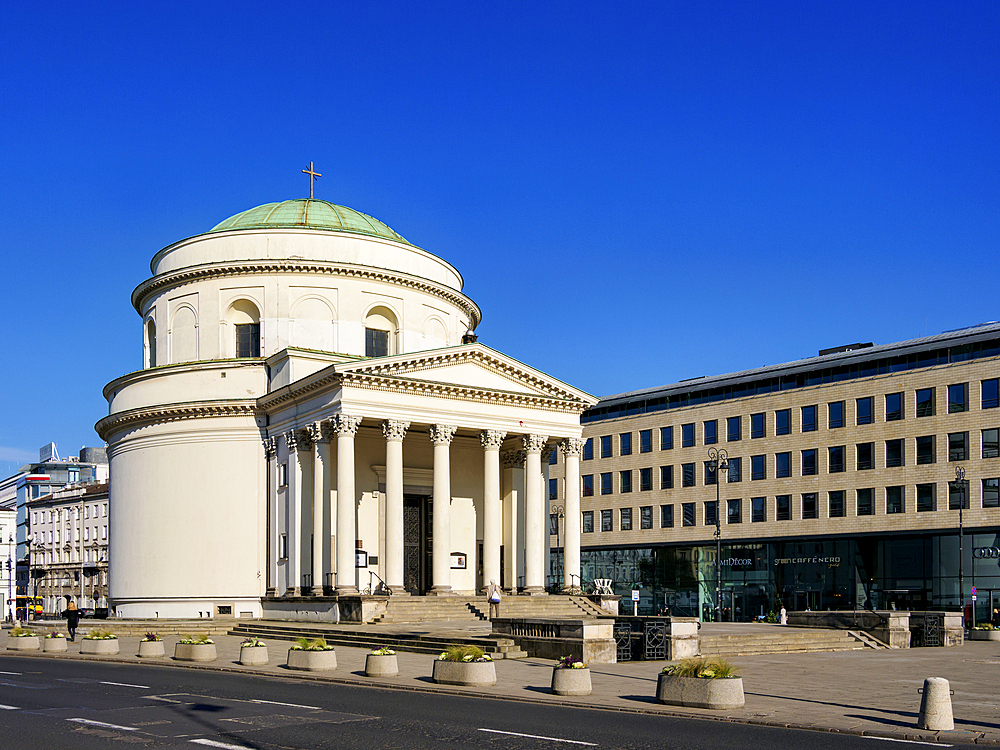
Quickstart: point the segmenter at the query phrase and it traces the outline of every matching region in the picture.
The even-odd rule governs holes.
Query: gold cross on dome
[[[311,160],[308,170],[300,170],[304,173],[310,175],[310,199],[314,199],[314,180],[317,178],[323,176],[319,173],[315,173],[313,163]]]

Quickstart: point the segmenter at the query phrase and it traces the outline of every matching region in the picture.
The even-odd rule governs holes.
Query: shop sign
[[[753,565],[754,560],[746,558],[731,558],[727,559],[723,559],[721,564],[724,566],[749,566]]]
[[[826,564],[832,567],[839,567],[842,558],[838,556],[812,556],[814,557],[775,558],[775,566],[789,564]]]
[[[973,557],[977,559],[1000,559],[1000,548],[996,547],[979,547],[973,549]]]

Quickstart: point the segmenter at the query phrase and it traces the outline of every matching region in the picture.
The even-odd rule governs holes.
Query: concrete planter
[[[268,664],[268,654],[266,646],[241,646],[239,663],[243,665],[264,665]]]
[[[374,677],[389,677],[398,675],[398,665],[396,655],[388,655],[368,654],[366,658],[365,672],[367,676]]]
[[[24,651],[36,651],[40,649],[39,636],[23,636],[19,637],[8,637],[7,646],[7,650]]]
[[[1000,641],[1000,630],[973,630],[970,631],[970,640],[995,641]]]
[[[140,641],[137,655],[141,658],[156,658],[165,656],[165,646],[163,640],[159,641]]]
[[[554,667],[551,682],[551,690],[555,695],[574,696],[590,695],[592,691],[591,675],[589,668],[575,668]]]
[[[658,681],[656,697],[658,702],[669,705],[723,710],[743,707],[745,702],[742,678],[711,679],[692,677],[682,677],[660,673]]]
[[[43,652],[49,652],[53,653],[66,652],[68,649],[67,639],[64,637],[53,637],[49,638],[42,638],[41,640]]]
[[[213,661],[217,659],[217,652],[215,643],[207,643],[186,644],[178,643],[175,647],[174,655],[173,659],[183,661],[202,662]]]
[[[287,667],[291,669],[310,671],[324,671],[335,670],[337,666],[336,651],[332,649],[324,651],[294,650],[290,648],[287,658]]]
[[[496,684],[496,676],[494,662],[455,662],[439,660],[434,660],[432,678],[435,683],[468,686],[491,686]]]
[[[117,638],[111,639],[88,639],[84,638],[81,642],[81,654],[96,655],[111,655],[119,653],[119,642]]]

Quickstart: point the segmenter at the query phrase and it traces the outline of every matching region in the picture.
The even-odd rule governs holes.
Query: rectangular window
[[[582,460],[593,460],[594,450],[594,442],[592,437],[585,440],[583,447]]]
[[[682,465],[682,487],[691,487],[695,486],[695,463],[686,463]]]
[[[904,419],[904,409],[903,392],[899,392],[885,395],[886,411],[886,421],[898,421]]]
[[[640,475],[640,491],[651,491],[652,487],[652,469],[648,467],[639,469]]]
[[[648,429],[639,431],[640,442],[640,453],[647,453],[652,452],[652,430]]]
[[[728,459],[728,483],[736,483],[741,482],[742,477],[741,474],[741,458],[737,457]]]
[[[961,384],[948,385],[948,413],[954,413],[964,412],[968,410],[968,383]]]
[[[840,490],[828,492],[829,514],[829,518],[836,518],[845,517],[845,491]]]
[[[369,328],[366,328],[366,357],[382,357],[389,355],[389,331]]]
[[[756,497],[751,499],[751,511],[752,515],[751,520],[752,523],[766,522],[767,518],[766,497]]]
[[[766,479],[766,456],[764,455],[751,456],[751,480],[761,480]]]
[[[873,500],[874,490],[871,488],[865,488],[856,490],[857,504],[857,515],[860,516],[874,515],[874,504]]]
[[[818,498],[817,493],[804,493],[802,496],[802,519],[814,519],[818,517]]]
[[[998,393],[998,383],[1000,379],[995,378],[981,381],[981,409],[999,408],[1000,404],[1000,393]]]
[[[549,481],[549,497],[550,501],[558,499],[558,479],[552,478]]]
[[[982,458],[995,458],[1000,457],[1000,430],[996,429],[987,429],[982,431]]]
[[[903,486],[886,487],[886,514],[896,514],[905,512],[905,498]]]
[[[791,456],[790,452],[783,452],[775,454],[775,476],[779,478],[790,477],[791,475]]]
[[[751,414],[751,439],[762,438],[766,436],[766,417],[765,413],[758,413],[754,414]]]
[[[682,447],[691,447],[695,445],[695,426],[693,423],[690,423],[682,425]]]
[[[727,420],[727,441],[730,442],[741,441],[741,417],[737,416],[735,417],[729,417]]]
[[[619,438],[620,454],[621,456],[632,455],[632,436],[631,432],[620,434]]]
[[[708,486],[716,484],[717,478],[717,470],[714,461],[704,461],[704,485]]]
[[[660,466],[660,489],[672,489],[674,486],[673,471],[673,466]]]
[[[919,484],[916,486],[917,492],[917,512],[931,512],[936,510],[936,484]]]
[[[786,521],[791,520],[791,495],[779,495],[775,497],[776,509],[776,521]]]
[[[802,425],[801,428],[802,432],[817,431],[817,408],[815,405],[803,406],[801,412]]]
[[[916,392],[916,417],[934,416],[935,412],[934,388],[928,388],[926,389],[918,389]]]
[[[673,436],[673,430],[672,426],[660,427],[660,436],[661,450],[668,450],[673,449],[674,445]]]
[[[988,478],[982,480],[982,508],[996,508],[1000,507],[1000,478]]]
[[[673,528],[674,522],[673,505],[660,505],[661,516],[660,527],[663,528]]]
[[[613,529],[613,523],[612,510],[608,509],[603,509],[601,512],[601,532],[611,532]]]
[[[790,409],[775,410],[775,435],[786,435],[791,433],[791,424]]]
[[[968,489],[968,484],[964,481],[953,481],[948,483],[949,496],[948,497],[948,504],[949,510],[969,509],[970,505],[967,495]]]
[[[844,456],[845,450],[845,446],[831,446],[828,450],[828,472],[832,473],[845,472],[845,461]]]
[[[727,524],[738,524],[742,522],[742,501],[739,499],[732,499],[727,501]]]
[[[583,497],[592,497],[594,494],[594,476],[591,474],[582,475],[582,493]]]
[[[717,420],[708,420],[703,423],[704,433],[704,444],[714,444],[718,442],[718,424]]]
[[[619,491],[622,493],[632,493],[632,470],[619,471],[620,481]]]
[[[593,533],[594,529],[594,516],[593,511],[587,510],[589,511],[583,511],[582,516],[582,529],[583,533]]]
[[[549,535],[557,535],[559,532],[559,518],[558,514],[554,513],[549,513]]]
[[[280,534],[278,541],[278,559],[287,559],[288,553],[287,534]]]
[[[704,516],[704,521],[705,525],[716,525],[718,518],[718,506],[717,502],[713,500],[714,501],[708,501],[704,503],[704,507],[705,511]]]
[[[870,442],[856,445],[856,462],[857,470],[869,470],[874,468],[874,443]]]
[[[620,531],[632,531],[632,508],[620,508]]]
[[[554,447],[549,450],[548,463],[550,465],[557,465],[558,461],[559,450]]]
[[[604,472],[600,474],[601,488],[601,495],[609,495],[613,493],[612,472]]]
[[[856,425],[863,425],[870,424],[874,421],[873,408],[873,397],[863,397],[856,399]]]
[[[652,506],[642,506],[640,509],[640,529],[652,529]]]
[[[916,437],[916,463],[919,465],[928,464],[932,464],[936,462],[935,447],[935,436],[932,435],[928,436]]]
[[[817,449],[807,449],[802,451],[802,476],[814,475],[818,473],[817,464]]]
[[[957,433],[950,433],[948,437],[949,441],[949,461],[963,461],[968,459],[968,432],[961,432]]]
[[[904,439],[886,440],[886,467],[897,467],[905,465]]]
[[[695,503],[691,502],[682,504],[682,523],[684,527],[692,527],[696,525],[696,518]]]
[[[282,462],[278,467],[278,487],[286,487],[288,484],[288,467],[287,462]]]
[[[247,324],[235,324],[236,346],[236,358],[251,358],[260,357],[260,323],[251,323]]]
[[[607,458],[612,456],[612,437],[609,435],[600,437],[601,458]]]
[[[828,403],[828,428],[842,428],[844,425],[844,401],[838,401]]]

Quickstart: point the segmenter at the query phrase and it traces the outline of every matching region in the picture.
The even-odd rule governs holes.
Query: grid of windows
[[[968,383],[961,384],[948,385],[948,413],[958,413],[967,411],[968,407]]]
[[[630,470],[619,471],[619,491],[622,493],[632,493],[632,471]]]
[[[934,388],[928,388],[926,389],[918,389],[916,392],[916,415],[919,419],[921,417],[934,416],[935,412]]]
[[[682,503],[682,525],[685,527],[693,527],[696,523],[696,518],[695,503],[692,502]]]
[[[740,457],[728,458],[728,468],[727,477],[729,483],[737,483],[742,481],[742,477],[741,466],[742,462]]]
[[[706,486],[716,484],[717,478],[717,469],[714,461],[704,461],[704,483]]]
[[[582,495],[585,497],[590,497],[594,495],[594,477],[592,474],[582,475]]]
[[[766,456],[764,455],[751,456],[751,480],[762,480],[766,479]]]
[[[652,430],[646,429],[639,432],[640,453],[647,453],[652,452]]]
[[[897,421],[904,419],[904,407],[903,394],[900,392],[885,395],[886,421]]]
[[[550,501],[558,499],[558,479],[554,478],[549,478],[549,497]]]
[[[775,497],[775,512],[777,521],[786,521],[791,520],[791,495],[779,495]]]
[[[790,409],[783,409],[775,411],[775,435],[787,435],[791,433],[791,413]]]
[[[695,444],[695,427],[694,423],[682,424],[682,447],[693,447]]]
[[[613,530],[613,522],[612,511],[609,509],[601,509],[601,532],[609,532]]]
[[[632,508],[620,508],[620,531],[632,531]]]
[[[775,476],[779,478],[790,477],[791,475],[791,456],[790,452],[782,452],[775,455]]]
[[[966,481],[953,481],[948,483],[948,510],[969,509],[969,504],[967,494],[968,487]]]
[[[931,483],[929,484],[917,484],[916,489],[917,503],[916,507],[918,512],[928,512],[936,510],[936,485]]]
[[[916,461],[917,465],[932,464],[936,462],[935,449],[935,436],[932,435],[928,436],[916,437]]]
[[[673,466],[660,466],[660,489],[672,489],[674,486],[673,471]]]
[[[586,439],[584,443],[583,448],[582,460],[593,460],[593,437]]]
[[[836,401],[828,404],[828,428],[840,428],[844,426],[844,401]]]
[[[704,422],[703,426],[704,432],[704,444],[714,444],[718,442],[718,424],[717,420],[709,420]]]
[[[897,467],[905,465],[904,443],[904,439],[886,440],[886,467]]]
[[[603,472],[600,474],[601,494],[606,495],[612,494],[613,490],[612,481],[612,472]]]
[[[732,442],[741,441],[741,417],[736,416],[727,418],[727,441]]]
[[[660,427],[660,442],[661,450],[666,450],[673,449],[674,445],[673,436],[673,426]]]
[[[1000,478],[988,478],[982,480],[982,508],[1000,508]]]
[[[995,428],[982,430],[982,458],[995,458],[1000,457],[1000,430]]]
[[[751,438],[753,439],[766,437],[766,419],[764,413],[757,413],[755,414],[751,414],[750,420],[751,424]]]
[[[612,438],[609,434],[605,436],[601,436],[600,441],[601,458],[608,458],[612,456]]]
[[[815,405],[803,406],[801,412],[801,428],[802,432],[809,432],[817,430],[817,408]]]
[[[620,434],[619,439],[620,455],[624,456],[632,454],[632,434],[630,432]]]
[[[706,501],[704,504],[705,511],[704,516],[704,521],[705,525],[716,525],[718,518],[718,502],[714,501]]]
[[[803,476],[814,475],[818,473],[817,458],[817,449],[807,449],[802,451],[802,466],[801,471]]]
[[[845,446],[831,446],[828,450],[828,473],[837,473],[845,471],[845,462],[844,458]]]
[[[652,506],[642,506],[640,509],[640,529],[652,529]]]
[[[905,513],[905,495],[903,486],[886,487],[886,513],[890,514]]]
[[[684,463],[682,466],[682,487],[691,487],[695,486],[695,463]]]
[[[235,324],[236,348],[236,358],[252,358],[260,356],[260,323]],[[367,356],[385,356],[376,354]]]
[[[874,443],[870,442],[856,445],[856,462],[857,470],[869,470],[874,468]]]
[[[963,461],[968,459],[968,432],[960,432],[956,433],[950,433],[948,437],[949,453],[949,461]]]
[[[841,490],[828,492],[829,517],[834,518],[845,517],[846,512],[845,503],[845,491]]]
[[[389,331],[369,328],[366,328],[366,356],[371,357],[380,357],[389,355]]]
[[[874,414],[873,397],[863,397],[856,399],[856,425],[863,425],[872,424],[874,420]]]
[[[998,383],[1000,383],[1000,379],[995,378],[981,381],[981,409],[999,408],[1000,404],[1000,393],[998,393]]]
[[[817,493],[804,493],[802,496],[802,519],[814,519],[818,517],[818,498]]]
[[[640,475],[640,491],[648,491],[652,490],[652,468],[646,468],[639,469]]]
[[[587,511],[583,511],[582,516],[582,533],[593,533],[594,527],[594,516],[593,511],[589,510]]]
[[[872,488],[865,488],[856,490],[857,506],[857,516],[874,515],[874,509],[873,496],[874,492]]]
[[[674,525],[674,520],[673,505],[660,505],[660,516],[661,514],[660,524],[661,528],[672,528]]]
[[[727,524],[738,524],[742,522],[742,501],[739,499],[730,499],[727,503]]]
[[[751,499],[751,522],[754,523],[767,522],[767,512],[766,497],[756,497]]]

